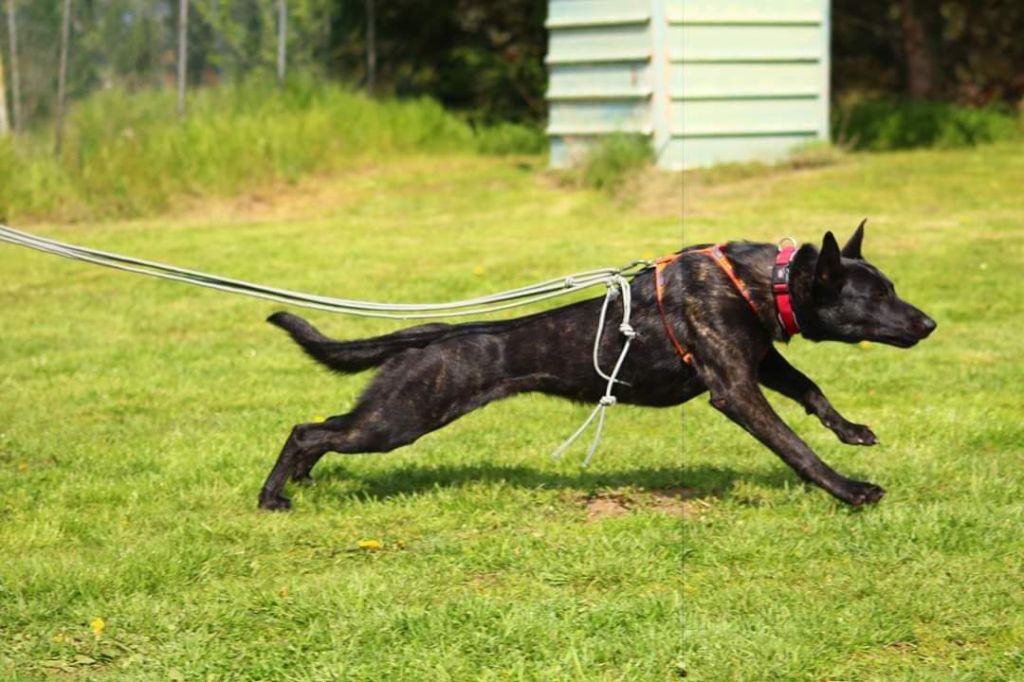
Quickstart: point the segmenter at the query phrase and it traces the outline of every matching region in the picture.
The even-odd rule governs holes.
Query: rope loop
[[[628,383],[617,378],[637,333],[630,323],[632,302],[631,297],[631,283],[620,271],[607,276],[604,280],[607,287],[606,293],[599,317],[593,348],[593,365],[598,375],[608,381],[605,392],[582,425],[551,454],[554,459],[560,459],[566,450],[596,421],[596,426],[593,438],[582,463],[584,467],[588,466],[600,444],[604,428],[607,409],[617,404],[618,400],[613,393],[616,384],[629,385]],[[621,297],[622,301],[622,316],[618,330],[625,338],[615,364],[610,374],[606,374],[601,368],[599,358],[600,345],[603,339],[607,316],[611,301]]]
[[[437,303],[386,303],[338,298],[282,289],[85,247],[36,236],[0,224],[0,243],[8,243],[63,257],[119,270],[307,308],[366,317],[404,320],[444,318],[490,314],[563,296],[571,292],[590,288],[616,281],[626,282],[643,271],[642,263],[635,262],[619,268],[603,268],[578,272],[529,285],[460,301]]]

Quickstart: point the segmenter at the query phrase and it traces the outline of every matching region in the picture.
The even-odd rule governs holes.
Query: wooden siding
[[[778,159],[803,142],[828,138],[829,0],[553,0],[549,1],[549,129],[552,165],[564,167],[583,154],[597,136],[620,131],[650,135],[661,167],[672,169],[730,161]]]
[[[628,132],[654,135],[651,106],[657,84],[653,76],[652,0],[551,0],[546,24],[550,35],[547,63],[549,68],[549,117],[548,132],[551,142],[551,161],[554,166],[568,166],[584,153],[596,136],[618,132]]]

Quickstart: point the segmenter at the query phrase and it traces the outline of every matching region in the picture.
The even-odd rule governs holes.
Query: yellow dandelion
[[[375,551],[379,550],[383,547],[383,543],[378,540],[372,539],[366,539],[360,540],[357,544],[358,548],[363,550],[370,551]]]
[[[317,422],[317,423],[326,421],[327,417],[323,415],[316,415],[312,417],[312,422]]]
[[[858,344],[861,349],[870,349],[873,345],[871,341],[865,340],[863,340]]]
[[[476,265],[473,269],[473,273],[476,275],[481,275],[485,272],[485,268],[481,265]]]
[[[105,622],[101,617],[96,617],[91,620],[89,624],[93,632],[96,637],[100,637],[103,633],[105,629]]]
[[[28,469],[28,464],[23,462],[24,463],[19,463],[17,466],[17,471],[20,473],[25,473]]]

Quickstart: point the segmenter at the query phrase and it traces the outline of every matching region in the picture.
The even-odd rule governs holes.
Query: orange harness
[[[683,256],[691,254],[701,254],[710,258],[728,277],[732,283],[746,301],[755,316],[759,315],[758,309],[745,283],[738,277],[732,264],[727,257],[721,250],[724,244],[718,244],[703,249],[692,251],[687,251],[662,257],[656,260],[655,269],[656,299],[662,321],[666,332],[682,361],[687,365],[691,365],[693,361],[693,356],[680,342],[674,333],[666,315],[664,304],[664,293],[663,270],[668,266]]]

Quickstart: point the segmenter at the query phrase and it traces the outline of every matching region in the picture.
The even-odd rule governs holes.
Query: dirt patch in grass
[[[611,489],[598,491],[588,494],[579,494],[574,497],[574,502],[585,508],[588,522],[596,522],[604,519],[624,516],[638,510],[650,510],[681,518],[694,515],[707,508],[707,503],[698,499],[699,490],[683,487],[675,487],[665,489],[641,490],[630,488]]]

